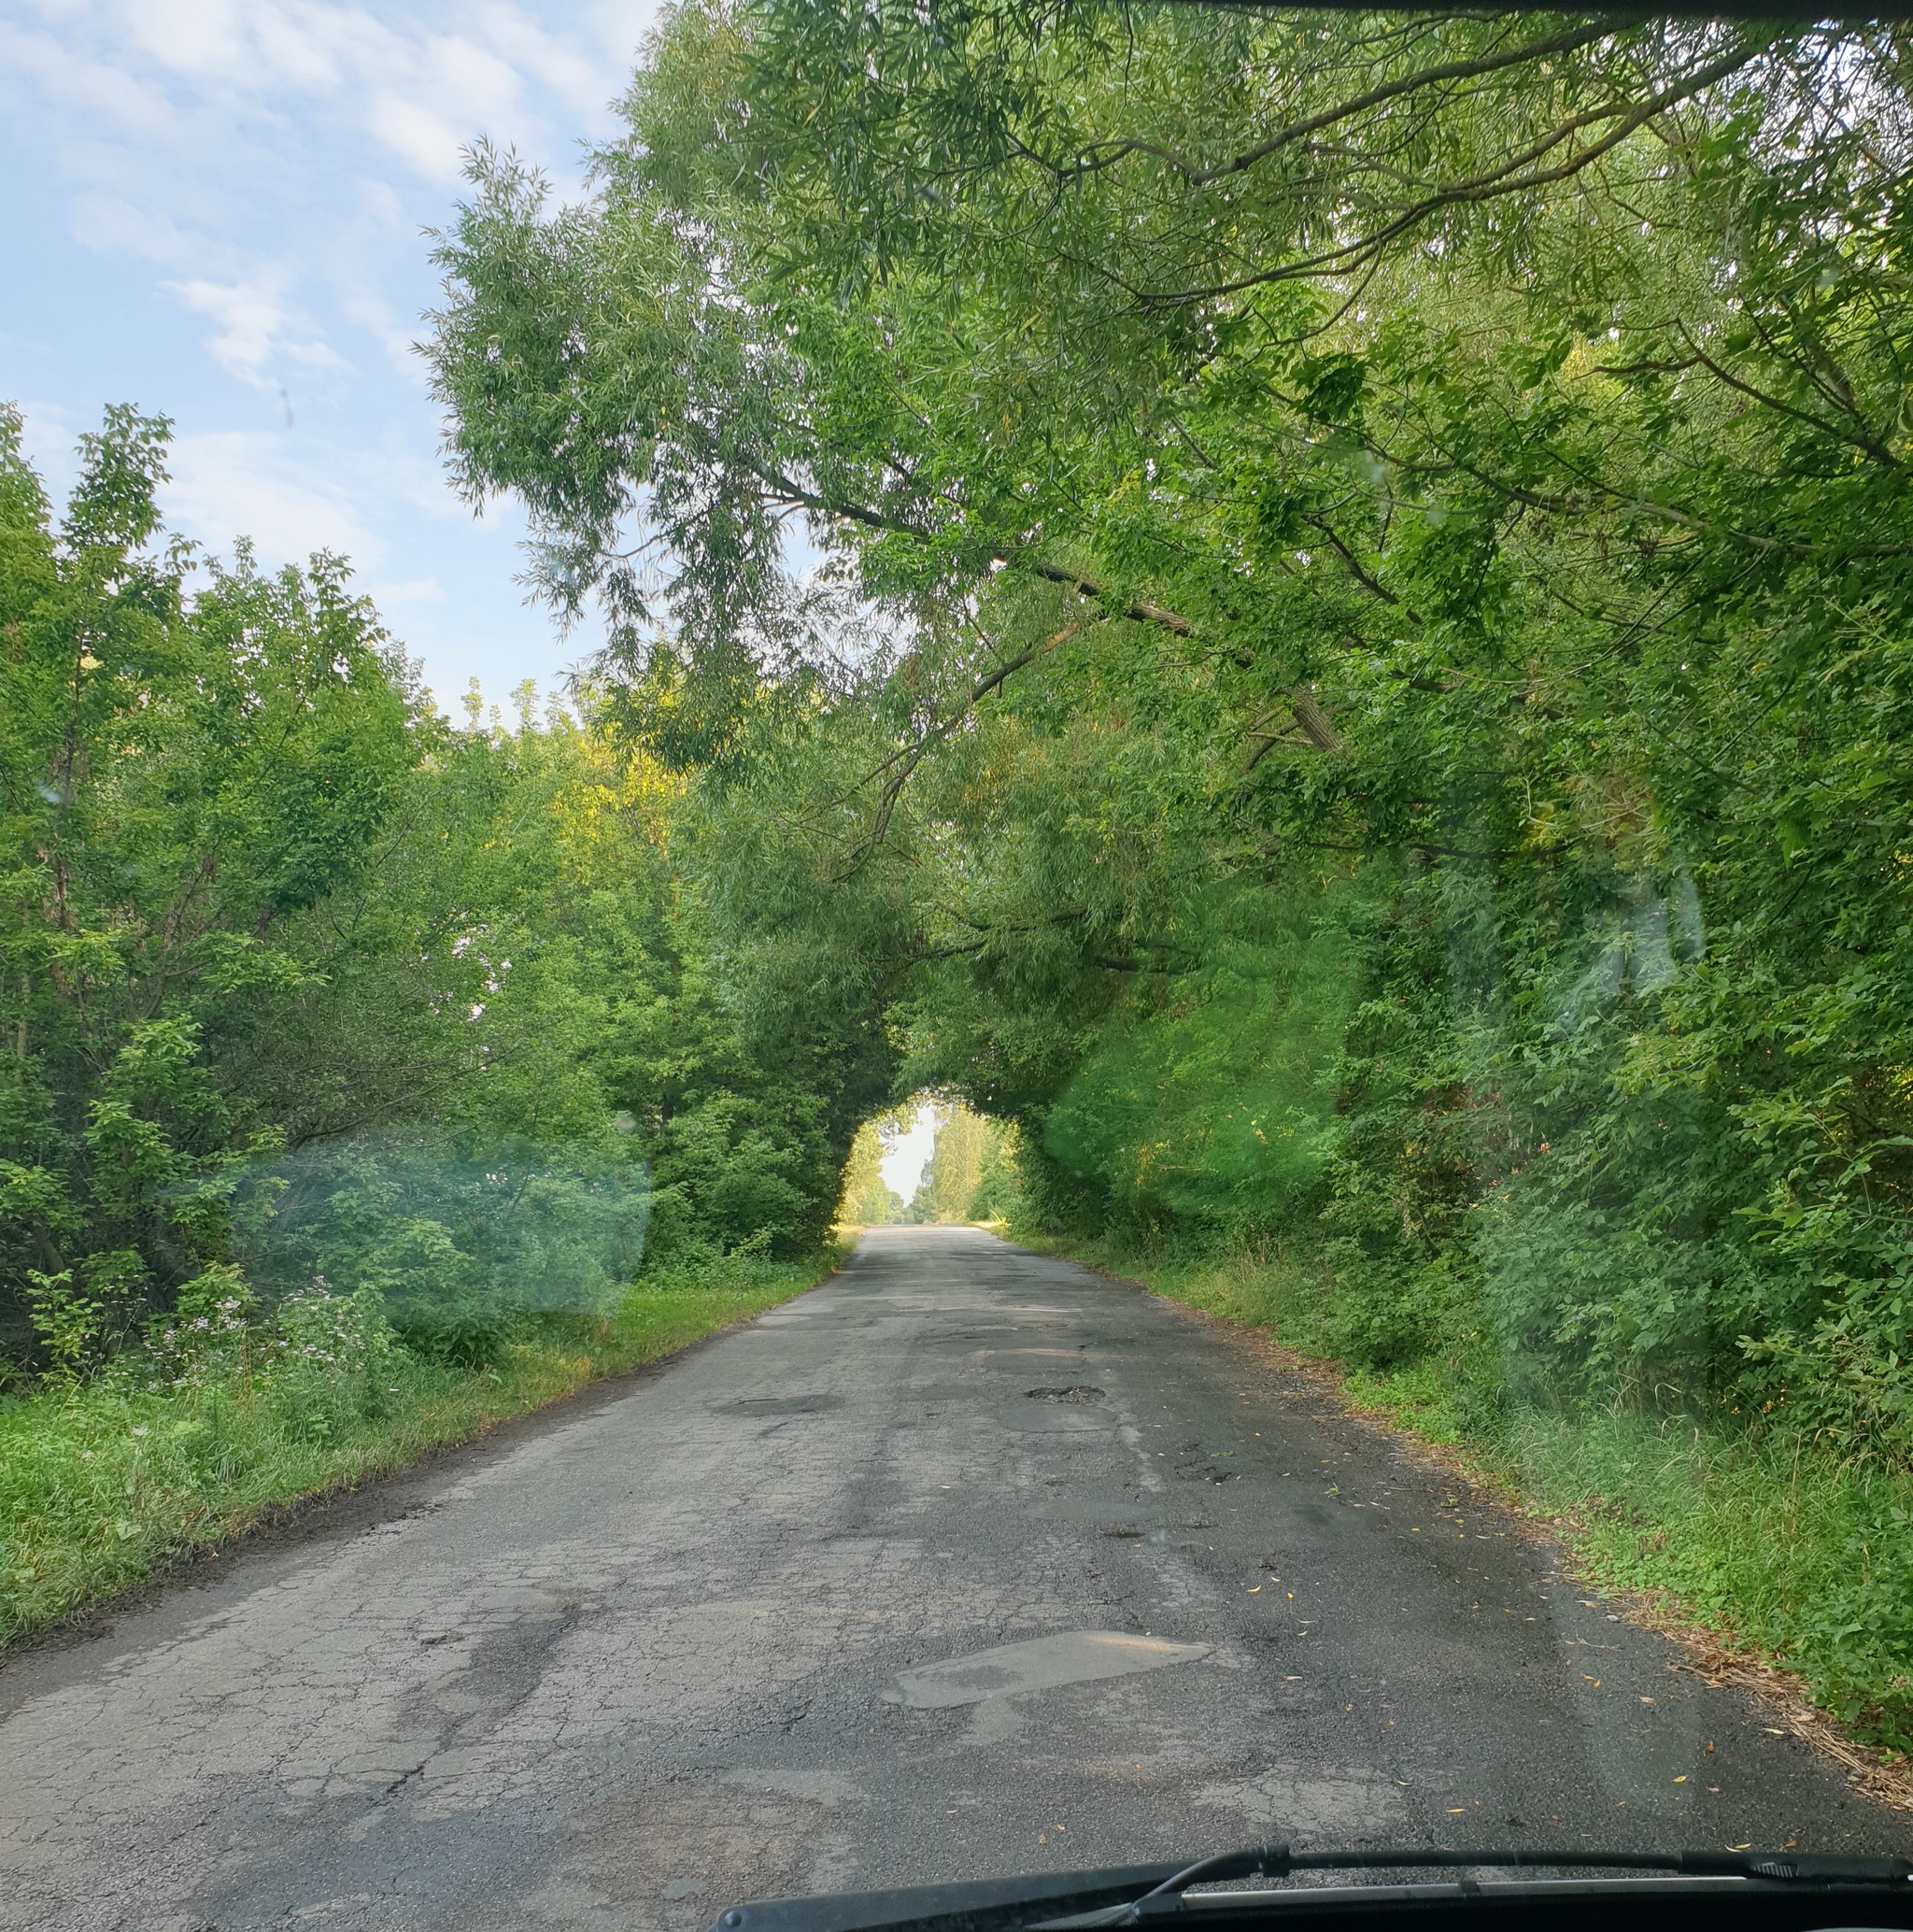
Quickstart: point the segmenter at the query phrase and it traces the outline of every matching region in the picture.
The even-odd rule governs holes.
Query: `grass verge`
[[[408,1463],[427,1450],[465,1441],[500,1420],[538,1408],[596,1379],[645,1364],[813,1286],[838,1258],[833,1252],[810,1262],[781,1264],[740,1257],[633,1286],[609,1317],[547,1316],[523,1323],[487,1367],[462,1367],[389,1348],[358,1373],[254,1374],[234,1367],[180,1385],[155,1387],[113,1371],[70,1388],[46,1387],[0,1400],[0,1646],[16,1641],[143,1580],[163,1563],[233,1537],[275,1510]]]
[[[1709,1632],[1723,1655],[1793,1673],[1852,1740],[1870,1747],[1869,1766],[1899,1769],[1880,1794],[1906,1804],[1906,1755],[1913,1747],[1913,1479],[1896,1470],[1856,1468],[1785,1431],[1757,1435],[1684,1418],[1604,1411],[1567,1413],[1483,1406],[1481,1368],[1428,1359],[1385,1374],[1335,1361],[1322,1325],[1324,1285],[1312,1256],[1276,1248],[1240,1257],[1161,1257],[1121,1252],[1104,1243],[1035,1243],[1142,1282],[1158,1294],[1236,1322],[1261,1328],[1327,1372],[1340,1399],[1460,1458],[1523,1510],[1549,1519],[1589,1580],[1635,1594],[1659,1624]]]

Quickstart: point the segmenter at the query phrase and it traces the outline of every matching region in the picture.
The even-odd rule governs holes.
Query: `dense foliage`
[[[1015,1159],[1015,1129],[973,1111],[960,1101],[931,1103],[919,1095],[916,1105],[894,1110],[863,1124],[854,1140],[844,1172],[839,1220],[845,1228],[908,1224],[926,1225],[1002,1221],[1021,1206],[1022,1187]],[[889,1186],[880,1170],[887,1144],[922,1119],[925,1106],[934,1126],[932,1153],[908,1202]]]
[[[946,7],[707,0],[673,13],[636,78],[589,202],[560,211],[510,159],[477,157],[475,197],[446,239],[435,370],[468,489],[516,490],[537,519],[546,588],[562,607],[602,592],[624,728],[698,781],[708,825],[753,860],[722,921],[737,958],[803,944],[868,962],[913,1073],[1022,1124],[1030,1205],[1054,1226],[1237,1240],[1302,1224],[1320,1233],[1341,1350],[1381,1366],[1446,1354],[1490,1413],[1509,1396],[1786,1416],[1853,1457],[1913,1457],[1908,1373],[1909,574],[1906,73],[1897,28],[1286,12],[993,0]],[[867,618],[856,647],[817,642],[855,593]],[[827,562],[786,568],[793,518]]]
[[[166,425],[120,410],[83,446],[83,476],[59,520],[20,452],[18,418],[0,419],[0,1315],[15,1362],[79,1378],[125,1352],[161,1378],[258,1317],[261,1350],[281,1345],[274,1314],[316,1293],[386,1321],[425,1353],[484,1354],[527,1312],[610,1308],[641,1264],[746,1249],[793,1256],[816,1247],[855,1119],[888,1088],[883,1034],[866,1011],[809,1005],[792,1025],[729,991],[711,965],[697,900],[673,867],[667,821],[682,785],[559,709],[540,723],[526,691],[517,728],[445,725],[336,561],[274,575],[197,561],[158,527]]]

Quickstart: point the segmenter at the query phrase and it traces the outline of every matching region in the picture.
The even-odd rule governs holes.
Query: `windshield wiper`
[[[1283,1878],[1301,1871],[1429,1868],[1607,1868],[1811,1883],[1905,1884],[1913,1877],[1913,1862],[1904,1859],[1777,1853],[1684,1851],[1665,1854],[1602,1851],[1393,1850],[1297,1853],[1285,1845],[1267,1845],[1215,1854],[1188,1866],[1145,1893],[1129,1907],[1120,1923],[1171,1913],[1181,1909],[1182,1896],[1192,1885],[1252,1877]]]
[[[1737,1932],[1801,1932],[1790,1896],[1810,1919],[1819,1894],[1865,1892],[1873,1925],[1913,1926],[1913,1863],[1902,1858],[1852,1857],[1794,1853],[1443,1850],[1407,1849],[1304,1852],[1272,1844],[1230,1852],[1183,1866],[1162,1864],[754,1902],[720,1911],[708,1932],[1088,1932],[1187,1913],[1208,1924],[1232,1912],[1315,1924],[1325,1911],[1340,1925],[1364,1920],[1370,1932],[1394,1932],[1410,1906],[1413,1925],[1436,1932],[1458,1911],[1473,1925],[1472,1902],[1495,1898],[1531,1908],[1527,1917],[1501,1915],[1508,1932],[1588,1932],[1576,1911],[1590,1906],[1602,1932],[1627,1894],[1630,1921],[1654,1932],[1655,1922],[1642,1915],[1646,1894],[1661,1896],[1674,1932],[1703,1932],[1726,1925]],[[1308,1886],[1284,1891],[1205,1893],[1184,1899],[1191,1887],[1257,1877],[1279,1879],[1301,1872],[1416,1870],[1460,1872],[1459,1883],[1403,1886],[1369,1885],[1352,1892]],[[1632,1882],[1627,1877],[1476,1882],[1467,1873],[1515,1869],[1657,1875]],[[1762,1897],[1782,1911],[1756,1914],[1750,1909]]]

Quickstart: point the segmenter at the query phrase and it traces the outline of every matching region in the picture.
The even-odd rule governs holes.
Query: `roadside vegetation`
[[[880,1171],[887,1139],[906,1129],[917,1101],[896,1108],[863,1124],[854,1139],[844,1171],[840,1223],[846,1228],[895,1225],[943,1225],[1002,1220],[1019,1196],[1015,1158],[1016,1129],[1013,1124],[994,1120],[946,1096],[935,1102],[933,1151],[912,1199],[906,1201],[886,1185]]]
[[[0,1643],[29,1634],[151,1575],[157,1567],[226,1541],[289,1506],[407,1465],[426,1451],[468,1440],[502,1419],[542,1406],[600,1377],[631,1370],[814,1286],[829,1260],[780,1263],[746,1257],[650,1276],[601,1314],[550,1314],[517,1320],[476,1362],[439,1358],[406,1348],[360,1297],[291,1300],[268,1322],[215,1317],[172,1380],[139,1351],[128,1350],[79,1386],[53,1382],[0,1404],[0,1524],[7,1570],[0,1577]]]
[[[19,420],[0,415],[0,1641],[31,1629],[308,1493],[347,1482],[674,1347],[815,1281],[844,1150],[858,1115],[887,1092],[887,1056],[865,1017],[814,1001],[772,1027],[716,973],[668,832],[682,781],[613,741],[590,691],[565,709],[445,724],[336,560],[274,575],[196,558],[158,525],[166,425],[122,409],[82,447],[82,479],[58,516],[19,450]]]

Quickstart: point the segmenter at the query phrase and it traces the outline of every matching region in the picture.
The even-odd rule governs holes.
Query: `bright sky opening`
[[[922,1180],[923,1172],[933,1152],[937,1130],[942,1117],[942,1111],[929,1101],[918,1101],[905,1129],[893,1140],[888,1140],[879,1165],[884,1183],[907,1203],[913,1199]]]

